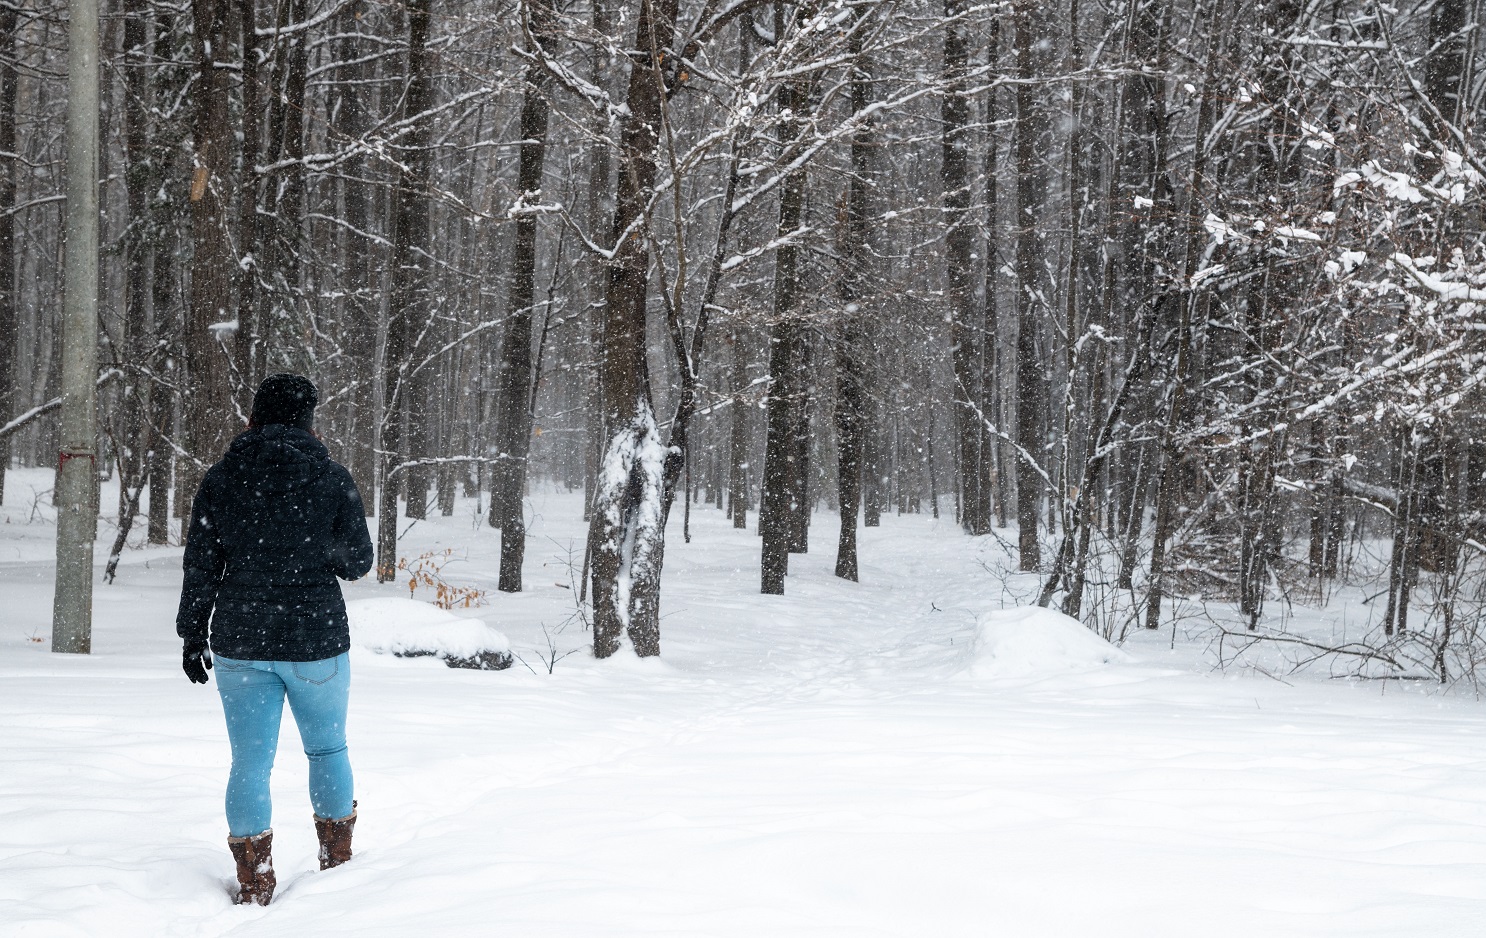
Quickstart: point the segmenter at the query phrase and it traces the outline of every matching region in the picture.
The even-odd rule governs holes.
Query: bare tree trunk
[[[654,416],[645,350],[646,307],[649,271],[645,212],[655,184],[664,102],[663,57],[672,42],[677,0],[639,0],[633,49],[619,151],[620,162],[613,229],[614,252],[604,310],[603,352],[600,373],[607,444],[597,480],[590,535],[595,657],[605,658],[619,649],[625,635],[641,657],[659,654],[659,576],[663,553],[663,455]]]
[[[404,517],[422,520],[427,518],[432,484],[432,469],[423,461],[436,456],[436,426],[438,401],[433,400],[436,385],[437,365],[430,365],[407,375],[405,396],[406,420],[406,446],[409,465],[405,472],[404,503]],[[416,359],[423,346],[416,336],[412,339],[410,353]],[[430,295],[426,301],[430,306],[434,301]]]
[[[802,475],[797,430],[803,393],[803,323],[788,314],[794,296],[779,289],[781,279],[792,281],[792,273],[776,273],[776,315],[785,314],[776,324],[770,347],[770,380],[767,412],[768,420],[762,501],[758,518],[762,540],[762,593],[782,595],[794,528],[791,515],[806,508],[799,504],[799,480]],[[776,259],[776,271],[787,265],[782,257]],[[780,229],[785,230],[783,210]],[[790,281],[785,291],[795,289]]]
[[[148,469],[149,481],[147,517],[147,543],[154,545],[163,545],[169,542],[170,496],[172,489],[172,472],[175,462],[173,450],[163,439],[163,435],[174,430],[172,424],[175,413],[174,394],[167,387],[157,386],[151,389],[150,403],[151,445],[148,455]],[[170,266],[164,251],[156,252],[154,276],[157,284],[169,283],[170,278],[165,274]],[[162,325],[167,305],[160,301],[160,290],[156,289],[154,309],[154,325],[157,336],[165,334]],[[175,372],[167,357],[161,367],[167,380],[175,376]]]
[[[170,507],[176,452],[172,441],[179,438],[176,427],[181,350],[183,280],[179,246],[182,219],[180,201],[182,181],[189,186],[191,179],[172,181],[180,158],[177,147],[169,139],[153,141],[148,191],[153,202],[149,233],[152,351],[148,358],[152,381],[149,396],[150,447],[148,453],[149,501],[147,513],[147,542],[159,546],[169,542],[171,512]],[[149,61],[168,63],[154,69],[152,92],[154,103],[176,93],[190,80],[190,63],[177,61],[171,42],[180,13],[157,7],[154,20],[154,38]],[[158,135],[165,127],[158,119],[152,128]]]
[[[811,493],[812,447],[811,422],[815,404],[813,383],[811,378],[815,348],[808,332],[802,328],[799,334],[795,367],[799,376],[799,391],[792,399],[789,420],[789,443],[792,459],[787,463],[789,495],[786,519],[786,538],[789,553],[808,553],[808,536],[814,500]]]
[[[267,366],[270,350],[276,359],[293,359],[303,346],[301,286],[303,239],[305,104],[310,27],[306,0],[275,0],[277,34],[272,45],[273,57],[267,85],[268,107],[266,163],[277,168],[262,178],[262,207],[251,235],[262,255],[257,273],[262,277],[255,327],[258,331],[240,344],[239,373],[248,386],[260,379]]]
[[[191,189],[192,231],[191,287],[184,328],[186,367],[191,393],[185,396],[186,432],[191,458],[180,463],[178,491],[188,502],[199,485],[204,469],[221,456],[235,430],[241,426],[231,405],[230,361],[224,345],[235,328],[231,297],[231,272],[237,268],[227,221],[231,205],[234,126],[230,119],[228,63],[221,59],[230,47],[227,0],[194,0],[193,13],[198,63],[193,121],[194,159]]]
[[[254,363],[262,353],[264,326],[259,317],[261,299],[259,282],[263,274],[261,251],[265,246],[262,230],[264,223],[260,215],[261,189],[263,182],[257,170],[261,149],[262,82],[258,51],[256,0],[239,0],[242,59],[242,173],[238,196],[238,232],[240,261],[236,268],[238,328],[233,343],[234,366],[238,373],[238,404],[244,413],[251,413],[252,396],[257,386]]]
[[[148,15],[139,0],[131,0],[124,22],[124,46],[126,201],[130,230],[125,245],[125,309],[121,350],[126,363],[137,364],[148,360],[149,273],[148,200],[155,174],[151,171],[147,136],[149,59],[147,45]],[[149,437],[147,420],[151,385],[145,376],[136,372],[125,377],[120,420],[111,423],[111,433],[120,480],[118,523],[105,574],[106,581],[112,583],[122,551],[130,535],[146,478]]]
[[[741,398],[735,398],[730,410],[731,424],[728,507],[735,529],[746,529],[749,500],[747,472],[748,466],[749,416],[752,408]],[[742,327],[734,326],[731,335],[732,357],[732,382],[736,394],[742,395],[748,387],[747,362]]]
[[[961,495],[959,521],[966,534],[981,535],[991,530],[984,490],[989,481],[985,468],[983,423],[979,411],[981,369],[977,369],[978,344],[973,323],[975,299],[971,281],[975,266],[973,256],[974,230],[969,221],[971,186],[969,167],[970,99],[965,87],[969,45],[965,31],[970,27],[962,18],[966,0],[944,0],[945,25],[943,43],[945,92],[941,100],[941,171],[946,226],[946,278],[951,320],[950,339],[954,377],[955,425],[958,442],[957,470]]]
[[[584,460],[584,522],[591,522],[596,480],[605,443],[604,409],[599,368],[584,370],[586,409]],[[590,124],[588,199],[585,213],[588,229],[595,233],[601,229],[604,209],[602,194],[609,189],[612,162],[609,143],[606,137],[607,116],[595,113]],[[600,265],[593,265],[598,273],[588,285],[591,297],[587,336],[588,352],[595,360],[601,355],[603,312],[608,270]],[[611,12],[606,0],[592,0],[591,22],[595,35],[609,35],[613,28]],[[595,48],[589,78],[596,87],[603,85],[604,63],[602,52]],[[592,549],[591,542],[585,552],[586,558]]]
[[[0,426],[6,423],[19,411],[15,383],[16,358],[19,354],[20,324],[18,296],[16,291],[15,210],[18,168],[16,157],[16,120],[18,72],[16,66],[16,38],[19,8],[12,4],[0,5],[0,164],[4,167],[0,180]],[[0,502],[3,502],[5,478],[11,461],[10,436],[0,438]]]
[[[159,227],[152,244],[152,326],[156,347],[149,361],[164,381],[150,389],[150,415],[151,445],[148,456],[149,492],[147,541],[152,545],[168,544],[170,531],[170,494],[172,490],[172,472],[176,462],[174,448],[165,440],[165,436],[175,436],[176,394],[172,387],[178,379],[179,321],[176,305],[180,296],[175,251],[170,250],[174,241],[175,219]],[[157,174],[156,182],[163,185],[167,167],[159,165],[152,168]],[[162,45],[159,36],[167,31],[165,23],[157,20],[156,45]],[[163,163],[168,158],[165,152],[157,152],[155,158]]]
[[[977,424],[982,470],[979,505],[973,510],[989,524],[1005,529],[1007,522],[1007,475],[1002,464],[1003,440],[990,434],[984,423],[987,418],[1002,426],[1000,410],[1001,401],[1000,306],[998,269],[1000,265],[998,152],[999,90],[993,86],[986,94],[986,136],[983,172],[985,195],[982,337]],[[1001,18],[991,19],[987,38],[988,60],[992,66],[1000,66]]]
[[[408,6],[409,27],[408,86],[405,115],[416,120],[420,130],[406,138],[408,160],[419,194],[413,205],[406,269],[410,277],[405,305],[402,309],[407,372],[401,380],[402,406],[406,416],[406,438],[403,442],[409,462],[404,476],[404,517],[421,520],[427,517],[433,469],[423,461],[436,455],[438,402],[434,398],[439,367],[435,362],[419,367],[438,334],[435,322],[441,294],[433,286],[430,253],[430,209],[433,160],[429,147],[431,136],[427,112],[433,105],[435,91],[432,78],[433,55],[427,50],[427,38],[431,23],[431,0],[421,0]],[[415,18],[423,19],[423,36],[416,40],[413,35]]]
[[[520,210],[511,211],[516,216],[514,256],[507,293],[508,312],[498,388],[498,409],[495,442],[499,460],[494,469],[491,489],[490,524],[501,529],[499,590],[519,593],[526,536],[523,501],[532,426],[533,383],[531,353],[538,219],[534,204],[541,201],[548,118],[547,74],[540,64],[528,65],[521,114],[518,183]],[[545,0],[532,0],[522,6],[529,19],[527,46],[529,54],[541,54],[535,47],[548,39],[553,12]]]
[[[842,201],[841,236],[843,265],[839,291],[846,309],[835,351],[836,389],[835,426],[838,444],[838,504],[841,520],[835,575],[856,582],[859,578],[857,546],[857,518],[861,503],[864,455],[865,339],[863,303],[868,265],[868,182],[871,171],[871,131],[865,123],[853,133],[851,147],[852,174]],[[862,114],[868,105],[871,77],[862,58],[860,34],[852,43],[852,112]]]
[[[1207,54],[1195,139],[1197,143],[1193,154],[1186,216],[1181,234],[1183,250],[1182,264],[1164,301],[1165,305],[1175,304],[1178,308],[1172,318],[1177,320],[1177,355],[1165,425],[1162,430],[1159,471],[1157,475],[1156,508],[1145,626],[1149,629],[1158,628],[1165,591],[1166,551],[1175,527],[1179,494],[1180,458],[1178,432],[1183,420],[1188,379],[1191,370],[1194,294],[1189,279],[1195,271],[1206,234],[1197,217],[1202,205],[1200,198],[1206,175],[1207,137],[1215,117],[1214,76],[1218,66],[1218,29],[1208,35]]]
[[[891,507],[889,480],[889,456],[887,451],[886,422],[881,402],[876,393],[867,393],[865,397],[863,439],[864,470],[863,475],[863,528],[879,527],[882,512]],[[869,323],[867,330],[870,338],[872,327]],[[869,337],[867,344],[870,348],[874,345]],[[864,357],[870,349],[863,349]]]
[[[1401,634],[1407,630],[1408,612],[1413,575],[1418,563],[1416,546],[1417,540],[1418,487],[1420,458],[1418,434],[1403,429],[1399,431],[1397,448],[1400,458],[1396,484],[1399,496],[1394,515],[1393,536],[1389,568],[1388,597],[1383,619],[1385,635]]]
[[[368,236],[371,211],[369,185],[365,180],[368,160],[358,151],[347,163],[342,192],[347,230],[342,233],[343,269],[347,293],[346,308],[347,351],[352,361],[347,373],[355,386],[351,393],[352,417],[348,438],[350,445],[349,468],[369,514],[375,514],[376,502],[376,351],[380,303],[374,288],[375,250]],[[358,62],[344,68],[338,111],[343,134],[355,145],[371,126],[367,95],[360,83],[369,76],[366,65]],[[355,36],[364,6],[359,2],[349,6],[345,23],[347,34],[341,44],[341,59],[352,63],[365,47]]]
[[[295,32],[287,38],[287,73],[283,92],[285,101],[280,160],[284,164],[279,197],[273,216],[282,264],[272,275],[279,281],[277,311],[280,321],[274,329],[274,349],[283,358],[300,361],[306,369],[310,362],[303,352],[309,341],[309,313],[302,280],[304,275],[306,182],[306,101],[312,29],[307,0],[289,0]],[[268,346],[260,343],[261,349],[252,362],[253,372],[242,377],[252,387],[265,374]]]
[[[776,249],[774,277],[774,333],[770,348],[767,440],[759,525],[762,537],[761,576],[763,594],[783,595],[789,553],[803,547],[801,514],[808,516],[810,506],[805,503],[808,448],[808,415],[806,410],[808,341],[805,324],[797,312],[800,304],[800,249],[792,242]],[[809,77],[792,79],[778,89],[778,108],[792,115],[781,123],[781,145],[786,152],[797,143],[804,126],[804,111],[809,107]],[[791,171],[782,188],[777,234],[782,237],[799,229],[803,218],[807,173],[801,168]],[[775,35],[783,36],[784,25],[783,4],[775,4]],[[796,9],[796,17],[805,17],[807,8]]]
[[[402,419],[407,397],[413,393],[411,374],[414,363],[409,359],[418,349],[416,339],[429,314],[428,265],[429,209],[426,188],[429,183],[430,160],[426,114],[432,99],[428,44],[431,0],[409,0],[407,5],[408,61],[403,116],[412,123],[404,139],[403,169],[399,172],[392,199],[392,281],[383,369],[384,395],[382,426],[382,452],[378,484],[378,528],[377,563],[379,583],[391,581],[396,575],[397,472],[403,457]],[[409,489],[409,505],[417,497],[426,498],[426,492],[416,493]]]
[[[1041,459],[1043,452],[1043,417],[1045,409],[1044,363],[1038,359],[1039,270],[1042,264],[1041,237],[1035,220],[1040,190],[1037,144],[1039,122],[1036,115],[1033,58],[1035,5],[1025,0],[1017,4],[1016,49],[1017,90],[1016,159],[1019,216],[1016,251],[1018,330],[1016,349],[1016,439],[1021,452],[1016,462],[1017,516],[1019,531],[1019,569],[1026,571],[1036,570],[1040,563],[1039,508],[1044,491],[1043,479],[1029,459]]]
[[[99,135],[99,18],[96,0],[70,0],[68,29],[66,147],[66,193],[63,319],[62,400],[57,478],[54,498],[57,509],[56,562],[51,647],[53,653],[91,653],[92,567],[97,520],[96,413],[99,218],[98,187]]]

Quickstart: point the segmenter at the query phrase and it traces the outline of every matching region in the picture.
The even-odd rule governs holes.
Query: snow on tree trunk
[[[600,659],[611,655],[627,644],[640,657],[659,655],[660,578],[664,555],[664,483],[666,448],[662,445],[649,401],[642,398],[636,402],[637,415],[616,430],[607,447],[598,473],[592,522],[596,533],[593,557],[594,653]]]
[[[634,49],[643,50],[631,62],[619,151],[620,161],[612,229],[614,246],[605,305],[600,381],[608,439],[596,479],[589,539],[596,657],[609,657],[628,639],[637,655],[659,655],[658,605],[664,532],[664,453],[656,430],[645,350],[649,255],[643,228],[658,169],[664,90],[663,59],[673,36],[676,0],[638,0]]]

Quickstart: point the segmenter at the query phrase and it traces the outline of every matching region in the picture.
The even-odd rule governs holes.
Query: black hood
[[[234,439],[222,461],[223,467],[234,482],[262,492],[282,493],[302,488],[318,480],[332,466],[327,448],[308,431],[289,425],[272,424],[250,429]]]

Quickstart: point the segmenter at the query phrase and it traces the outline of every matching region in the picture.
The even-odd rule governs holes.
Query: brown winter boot
[[[340,819],[329,819],[314,815],[314,822],[319,843],[319,856],[321,871],[338,866],[348,861],[352,857],[351,845],[353,828],[357,817],[356,808],[357,802],[353,800],[353,809],[350,815]]]
[[[236,862],[238,879],[241,889],[235,901],[238,905],[252,903],[264,906],[269,904],[276,886],[271,854],[272,831],[268,830],[250,837],[229,837],[228,844]]]

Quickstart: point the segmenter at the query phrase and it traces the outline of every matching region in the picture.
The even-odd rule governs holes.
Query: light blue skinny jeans
[[[309,763],[309,795],[316,816],[338,820],[353,813],[353,779],[347,751],[345,731],[350,677],[348,653],[337,657],[309,662],[239,660],[215,656],[215,669],[232,751],[232,764],[225,800],[230,836],[251,837],[271,828],[272,810],[269,780],[277,749],[284,700],[287,696]]]

